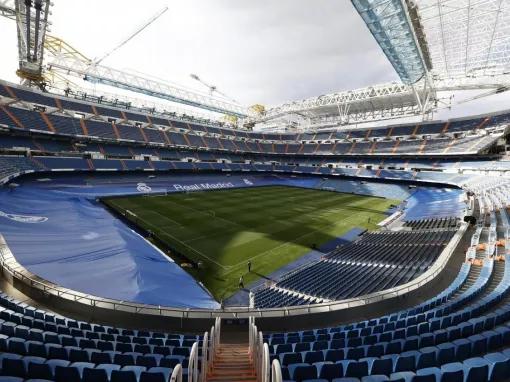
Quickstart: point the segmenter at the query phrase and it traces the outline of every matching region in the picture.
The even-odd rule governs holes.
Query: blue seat
[[[345,375],[346,377],[350,377],[363,378],[361,377],[366,376],[369,374],[368,367],[368,362],[366,361],[352,361],[354,362],[349,362],[345,371]]]
[[[81,382],[81,379],[80,372],[77,367],[69,366],[56,366],[55,369],[54,373],[54,377],[56,382]]]
[[[275,354],[289,353],[293,351],[292,344],[280,344],[276,346],[276,349]]]
[[[172,355],[181,355],[187,357],[189,357],[190,353],[190,348],[186,347],[177,347],[172,349]]]
[[[83,382],[109,382],[108,374],[107,374],[106,370],[102,369],[90,368],[86,368],[83,370],[82,381]]]
[[[465,382],[488,382],[489,374],[489,363],[485,359],[478,357],[473,357],[475,358],[470,358],[464,361],[463,363],[465,370]]]
[[[115,354],[114,357],[114,363],[119,365],[122,367],[130,365],[135,365],[135,361],[133,356],[129,354]]]
[[[389,378],[385,375],[373,375],[369,376],[366,376],[361,379],[361,382],[384,382],[389,381]]]
[[[112,369],[110,382],[138,382],[137,377],[134,371],[128,370],[124,371],[120,370],[113,370]]]
[[[468,336],[468,340],[472,343],[472,355],[475,356],[483,354],[487,352],[487,338],[479,334],[476,334],[469,337]]]
[[[10,353],[0,353],[0,365],[2,365],[4,361],[5,361],[9,359],[19,359],[23,358],[18,354]]]
[[[282,365],[286,366],[292,364],[302,363],[303,362],[301,353],[283,353],[285,354],[280,354],[280,361]]]
[[[463,363],[455,362],[453,363],[449,363],[442,365],[440,369],[441,371],[441,378],[440,382],[464,382],[464,368],[462,364]]]
[[[97,345],[96,345],[98,349],[102,351],[109,350],[113,350],[113,343],[108,341],[97,341]]]
[[[385,354],[400,354],[402,351],[402,345],[404,341],[402,340],[395,340],[397,341],[392,341],[388,343],[386,347]]]
[[[474,330],[473,325],[471,322],[463,322],[459,324],[458,325],[458,326],[461,331],[461,336],[465,338],[465,337],[469,337],[469,336],[474,334]]]
[[[416,368],[417,361],[421,354],[421,353],[415,350],[411,350],[413,351],[408,351],[401,353],[396,362],[395,367],[395,372],[406,371],[414,371]]]
[[[406,351],[417,350],[419,346],[419,337],[415,335],[414,336],[408,337],[406,339],[402,347],[402,351]]]
[[[26,378],[26,375],[25,364],[22,359],[14,359],[6,358],[2,360],[2,374],[9,376],[19,377],[22,378]]]
[[[418,369],[416,372],[416,376],[414,379],[422,379],[422,382],[439,382],[441,377],[441,371],[439,368],[435,367],[428,367],[430,368],[426,368]],[[415,382],[414,380],[412,381]]]
[[[182,357],[169,356],[162,358],[159,363],[160,367],[172,368],[172,369],[178,364],[182,362],[184,358]]]
[[[339,363],[334,364],[330,364],[326,363],[322,364],[319,370],[319,374],[318,377],[322,379],[333,380],[333,379],[343,377],[344,373],[343,372],[343,365]]]
[[[17,325],[15,329],[15,337],[21,338],[27,340],[28,340],[30,327],[23,325]]]
[[[25,343],[27,342],[23,339],[21,338],[11,337],[8,342],[8,346],[7,350],[8,352],[22,355],[26,355],[26,348]]]
[[[420,348],[429,347],[433,346],[435,343],[434,338],[434,334],[432,333],[424,333],[419,335],[419,346]]]
[[[336,362],[345,359],[344,352],[342,349],[330,349],[325,352],[325,361]]]
[[[172,373],[172,369],[161,367],[152,367],[146,371],[142,372],[140,376],[140,382],[165,382],[169,381]]]
[[[510,328],[509,328],[505,326],[499,326],[495,328],[494,327],[494,331],[501,334],[502,342],[504,346],[508,346],[510,343]]]
[[[29,340],[42,342],[44,340],[43,331],[39,329],[33,328],[31,330],[30,328],[29,334],[27,339]]]
[[[52,344],[45,344],[48,359],[53,359],[68,360],[68,355],[66,349],[61,346],[62,345]]]
[[[289,367],[289,371],[291,375],[291,377],[294,381],[299,382],[306,380],[314,379],[317,378],[317,369],[315,365],[310,365],[306,366],[298,366],[294,368]]]
[[[80,349],[71,349],[68,356],[70,361],[73,362],[89,362],[90,360],[89,354],[87,351]]]
[[[77,368],[81,377],[85,368],[94,368],[95,366],[94,364],[87,362],[73,362],[75,363],[71,363],[69,366]]]
[[[136,365],[139,366],[143,366],[147,368],[148,369],[152,367],[157,367],[158,365],[158,361],[155,356],[149,355],[144,355],[146,356],[141,356],[137,357],[136,361]]]
[[[328,341],[317,341],[313,343],[312,350],[316,351],[319,350],[324,350],[328,349],[329,345]]]
[[[502,353],[490,353],[483,356],[483,358],[489,363],[489,382],[497,382],[502,381],[510,376],[510,359]]]
[[[435,347],[426,347],[420,349],[419,352],[420,353],[417,360],[417,364],[416,365],[417,369],[421,369],[433,367],[438,366],[437,363],[437,359],[436,357],[438,349]]]
[[[455,352],[456,346],[451,343],[443,343],[436,346],[438,350],[437,356],[437,360],[439,365],[442,365],[450,363],[455,362]]]
[[[448,341],[448,334],[446,330],[442,329],[441,329],[434,332],[434,342],[436,345],[444,343]]]
[[[111,379],[111,375],[113,370],[119,370],[121,369],[120,365],[112,364],[100,364],[96,366],[95,369],[100,369],[105,370],[109,380]]]
[[[103,364],[112,363],[112,358],[110,354],[105,352],[93,352],[90,357],[90,359],[91,363],[98,364]]]
[[[488,330],[480,334],[487,339],[487,349],[490,350],[494,350],[500,348],[503,344],[503,339],[502,334],[494,330]]]
[[[141,366],[132,365],[128,365],[121,368],[121,371],[131,371],[135,373],[137,380],[140,378],[141,373],[147,370],[145,367]]]
[[[133,345],[130,343],[117,342],[115,345],[115,350],[122,353],[132,352],[133,350]]]
[[[171,352],[169,347],[163,346],[155,346],[153,350],[154,353],[161,354],[165,356],[167,356],[171,355]]]
[[[23,378],[16,377],[10,376],[0,376],[0,382],[22,382],[24,381]]]
[[[384,355],[385,353],[385,344],[383,343],[379,344],[377,344],[369,346],[368,347],[366,352],[366,356],[369,357],[379,357]]]
[[[47,356],[47,351],[45,346],[42,342],[30,340],[26,342],[27,350],[27,354],[34,356],[46,358]]]
[[[462,361],[466,359],[471,357],[472,351],[472,343],[468,340],[464,338],[460,338],[462,339],[457,339],[452,342],[455,346],[455,355],[456,361]]]
[[[49,364],[45,363],[37,363],[29,362],[27,368],[27,374],[29,378],[36,379],[46,379],[50,380],[53,379],[53,372]]]
[[[304,362],[307,363],[311,364],[324,361],[324,353],[321,351],[313,351],[311,352],[306,352],[304,355]]]
[[[361,348],[351,348],[347,349],[346,358],[346,359],[357,360],[361,358],[365,357],[365,353],[363,348],[359,347]]]
[[[390,381],[407,382],[412,382],[412,381],[415,376],[415,372],[405,371],[404,372],[400,372],[392,373],[390,376]]]
[[[370,374],[374,374],[381,375],[379,374],[390,375],[393,371],[393,362],[391,358],[384,358],[382,359],[377,359],[373,361],[372,367],[370,371]]]

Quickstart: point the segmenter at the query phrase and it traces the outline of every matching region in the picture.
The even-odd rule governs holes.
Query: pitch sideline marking
[[[163,232],[162,235],[167,236],[189,248],[190,250],[207,259],[213,263],[226,270],[227,268],[221,264],[212,259],[208,256],[199,251],[183,242],[166,232]],[[158,229],[156,226],[148,222],[142,218],[138,218],[148,225],[156,229]]]

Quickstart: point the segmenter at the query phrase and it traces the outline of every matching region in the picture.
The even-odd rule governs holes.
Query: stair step
[[[223,369],[219,370],[215,367],[213,367],[213,368],[210,372],[211,375],[230,375],[234,374],[249,375],[255,375],[255,371],[253,368],[241,369]]]
[[[217,350],[209,372],[207,376],[207,381],[212,382],[253,382],[257,380],[256,372],[254,368],[249,349],[248,344],[222,344]]]
[[[225,369],[227,370],[232,369],[250,370],[253,369],[253,364],[248,362],[246,363],[232,365],[228,364],[221,363],[219,364],[215,362],[213,362],[213,364],[214,368]]]
[[[252,381],[256,381],[257,379],[257,377],[237,377],[233,376],[235,377],[213,377],[207,378],[207,381],[214,382],[216,381],[221,382],[219,381],[228,382],[235,382]]]

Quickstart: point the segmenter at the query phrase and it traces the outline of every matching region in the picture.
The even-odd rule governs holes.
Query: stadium
[[[62,2],[45,0],[0,0],[0,27],[15,31],[18,57],[2,54],[2,61],[16,64],[17,81],[8,73],[0,73],[0,382],[165,382],[248,381],[385,382],[510,382],[510,162],[509,157],[510,107],[505,108],[510,82],[510,2],[506,0],[352,0],[341,6],[350,11],[334,16],[349,24],[351,15],[397,80],[384,84],[385,76],[366,87],[317,95],[304,79],[306,99],[289,92],[290,102],[245,106],[195,74],[188,77],[200,89],[171,83],[171,69],[166,80],[110,65],[111,59],[161,23],[170,9],[165,6],[101,57],[91,58],[52,32],[63,18],[54,17]],[[204,60],[198,48],[190,59]],[[110,24],[121,30],[121,20],[112,19]],[[361,70],[345,77],[362,77]]]

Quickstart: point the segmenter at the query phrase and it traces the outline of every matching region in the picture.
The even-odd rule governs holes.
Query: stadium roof
[[[425,92],[407,85],[394,83],[373,86],[361,89],[335,93],[309,98],[301,101],[289,102],[268,110],[264,117],[260,119],[260,122],[272,120],[290,114],[298,115],[306,119],[309,127],[316,125],[335,125],[353,122],[362,122],[368,119],[377,120],[382,120],[412,115],[420,112],[417,98],[425,97]]]
[[[447,91],[489,89],[499,92],[510,90],[510,2],[506,0],[351,0],[354,6],[399,76],[403,84],[382,85],[354,91],[332,94],[283,104],[268,110],[262,121],[266,121],[280,117],[285,113],[301,113],[309,118],[308,126],[320,125],[321,121],[334,120],[341,124],[422,115],[432,112],[438,103],[438,92]],[[358,95],[354,104],[352,94]],[[379,89],[375,98],[373,89]]]
[[[440,102],[439,92],[478,89],[492,89],[487,95],[504,92],[510,89],[510,0],[350,0],[399,76],[402,82],[334,93],[285,103],[270,109],[261,115],[252,114],[252,110],[212,95],[181,88],[148,77],[101,65],[78,54],[70,55],[68,50],[52,52],[48,45],[51,38],[45,34],[48,20],[36,27],[28,15],[33,15],[38,7],[16,8],[22,1],[0,0],[0,15],[11,18],[18,13],[27,17],[17,17],[20,49],[20,72],[28,82],[73,76],[90,81],[94,86],[98,83],[162,99],[182,105],[193,115],[198,111],[213,113],[216,120],[225,114],[258,122],[274,121],[283,116],[299,116],[305,120],[308,127],[320,126],[326,120],[331,126],[421,115],[425,117],[435,110]],[[43,66],[43,48],[55,57]],[[40,30],[37,43],[32,43],[32,29]],[[66,81],[66,87],[70,87],[71,81]]]
[[[431,0],[410,0],[410,9],[416,8],[416,12],[410,11],[410,15],[415,15],[413,20],[419,19],[419,24],[412,22],[417,28],[417,34],[423,33],[427,43],[428,53],[432,64],[431,73],[438,79],[473,77],[490,77],[508,74],[510,70],[510,2],[506,0]]]
[[[372,34],[390,61],[403,82],[407,84],[415,83],[424,77],[428,71],[418,43],[414,36],[413,27],[409,20],[404,3],[400,0],[352,0],[352,3],[366,24]]]

